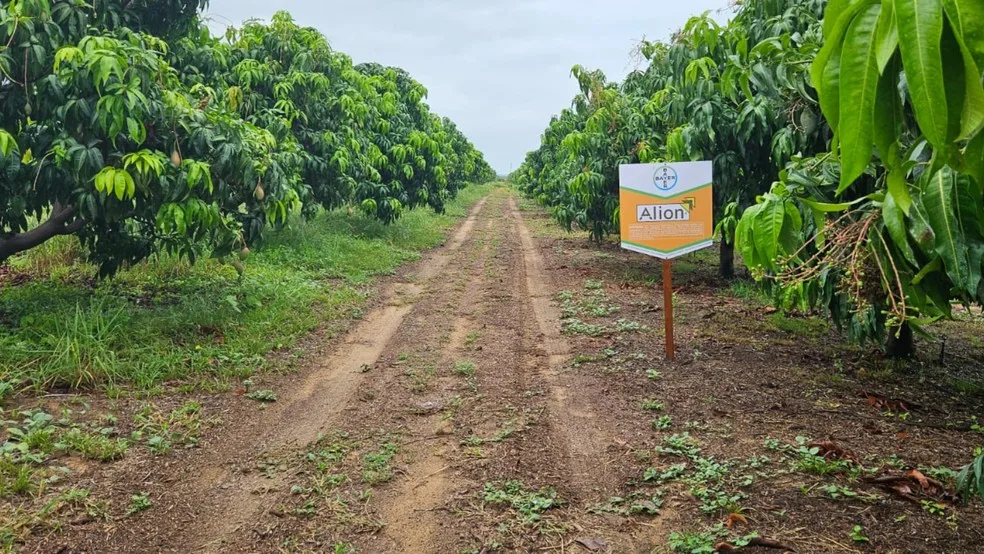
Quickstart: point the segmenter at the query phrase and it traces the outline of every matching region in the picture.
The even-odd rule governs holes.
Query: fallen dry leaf
[[[590,551],[600,551],[608,549],[609,545],[605,540],[598,538],[578,538],[575,542]]]
[[[819,455],[829,460],[842,460],[858,462],[857,456],[852,452],[844,449],[832,441],[819,441],[808,444],[809,448],[817,448],[819,451]]]
[[[736,513],[731,513],[728,517],[724,525],[729,528],[733,528],[736,524],[740,523],[744,525],[748,525],[748,520],[744,515]]]

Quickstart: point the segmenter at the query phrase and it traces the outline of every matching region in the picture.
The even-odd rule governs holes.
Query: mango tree
[[[912,354],[912,330],[951,314],[951,302],[978,303],[984,300],[981,272],[984,249],[982,194],[984,170],[984,89],[981,85],[984,49],[984,5],[956,0],[916,2],[903,0],[879,1],[832,2],[825,15],[824,32],[827,38],[811,69],[823,112],[835,133],[829,153],[796,164],[783,174],[781,182],[743,217],[738,239],[749,265],[776,281],[791,302],[823,306],[859,340],[890,338],[890,355]]]
[[[194,259],[206,253],[223,258],[261,239],[264,229],[285,225],[291,214],[358,203],[364,210],[388,223],[413,206],[428,204],[437,209],[466,181],[488,178],[492,171],[469,143],[449,129],[421,102],[427,91],[398,70],[359,70],[346,55],[332,50],[318,31],[297,27],[285,12],[277,15],[269,26],[251,22],[222,40],[212,38],[196,16],[204,1],[159,1],[115,0],[88,4],[67,0],[16,0],[0,5],[0,262],[59,235],[77,234],[104,275],[159,250]]]
[[[618,230],[617,165],[626,162],[714,160],[717,212],[722,223],[721,274],[727,279],[733,275],[733,249],[738,205],[747,205],[774,181],[777,170],[793,155],[823,149],[823,128],[818,122],[807,74],[812,55],[819,47],[819,14],[824,2],[769,1],[745,3],[728,26],[723,28],[706,14],[691,19],[669,44],[643,42],[639,51],[648,63],[646,69],[631,73],[620,87],[606,82],[601,74],[573,69],[583,92],[574,100],[574,108],[552,122],[539,149],[531,154],[516,176],[525,190],[553,208],[555,217],[563,224],[588,229],[596,240]]]

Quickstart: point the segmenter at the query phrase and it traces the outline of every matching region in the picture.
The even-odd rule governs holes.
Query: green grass
[[[440,215],[428,210],[415,210],[390,227],[357,213],[351,216],[341,210],[323,214],[310,221],[295,221],[288,229],[274,234],[246,260],[246,275],[240,280],[233,268],[210,259],[193,265],[167,257],[156,258],[126,270],[110,280],[95,281],[95,268],[83,262],[75,240],[62,240],[10,260],[11,269],[31,275],[29,283],[0,288],[0,389],[88,389],[102,387],[118,393],[121,388],[153,391],[163,383],[193,383],[211,390],[270,367],[266,355],[275,350],[288,350],[319,325],[359,313],[367,286],[374,277],[391,273],[399,264],[419,258],[421,251],[443,243],[450,229],[491,186],[469,187]]]
[[[829,323],[821,319],[813,317],[794,317],[778,312],[769,316],[769,320],[776,329],[790,333],[801,337],[818,339],[826,335],[830,332],[830,327]]]

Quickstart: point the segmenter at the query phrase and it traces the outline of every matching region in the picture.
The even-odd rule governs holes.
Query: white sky
[[[356,63],[372,61],[405,69],[429,90],[428,103],[434,112],[452,118],[498,172],[505,173],[521,164],[527,151],[536,148],[550,117],[569,105],[578,88],[568,72],[577,63],[589,69],[601,68],[610,79],[621,80],[630,69],[630,51],[640,38],[665,39],[691,16],[712,9],[717,20],[727,19],[728,0],[667,1],[663,0],[498,0],[489,3],[470,0],[330,0],[211,0],[207,15],[215,32],[250,18],[268,20],[276,10],[288,10],[299,25],[315,27],[325,34],[334,48],[348,53]]]

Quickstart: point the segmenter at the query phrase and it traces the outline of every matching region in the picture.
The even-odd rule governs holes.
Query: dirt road
[[[764,331],[734,328],[758,323],[742,304],[728,304],[715,294],[680,296],[679,341],[688,347],[683,364],[667,365],[658,351],[660,310],[647,263],[599,249],[570,250],[570,239],[552,239],[539,212],[533,228],[512,192],[498,188],[475,208],[446,244],[382,285],[373,307],[339,340],[325,344],[306,370],[275,380],[278,401],[262,411],[244,400],[230,406],[200,448],[163,467],[144,462],[121,468],[109,478],[150,490],[155,508],[126,525],[81,528],[43,541],[38,550],[66,552],[302,552],[445,553],[511,551],[650,553],[669,551],[670,540],[693,540],[693,550],[717,541],[731,530],[712,522],[743,513],[737,520],[798,544],[799,552],[857,552],[843,533],[858,516],[875,536],[874,521],[887,521],[906,505],[882,505],[865,517],[839,513],[811,532],[787,518],[789,513],[810,517],[813,507],[785,471],[767,472],[762,438],[778,436],[791,443],[797,434],[819,436],[844,422],[814,419],[802,424],[762,416],[762,406],[781,405],[780,411],[810,413],[812,388],[779,385],[798,349],[770,357],[740,341]],[[908,444],[924,455],[940,437],[915,437]],[[979,539],[972,531],[953,543],[955,553]],[[680,289],[688,293],[703,286],[684,273]],[[782,446],[765,453],[795,460],[795,451]],[[713,531],[681,536],[693,528]]]

